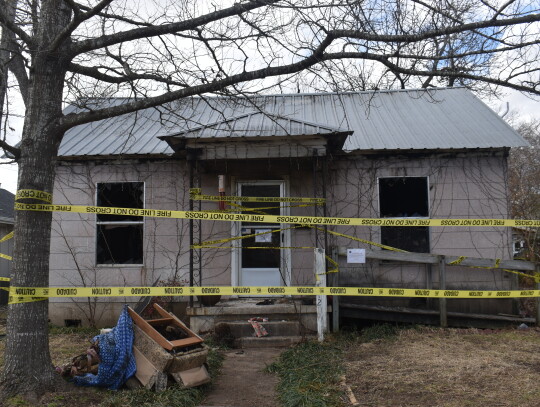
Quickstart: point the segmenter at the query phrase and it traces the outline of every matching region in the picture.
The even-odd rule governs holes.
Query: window
[[[97,214],[97,225],[96,260],[97,264],[143,264],[143,238],[144,220],[141,216]],[[144,182],[122,182],[120,183],[97,183],[97,206],[110,207],[133,208],[144,209]]]
[[[428,192],[428,182],[427,177],[388,177],[390,178],[379,178],[379,191],[380,217],[385,218],[403,218],[407,217],[416,218],[423,218],[429,216]],[[429,231],[428,227],[381,227],[381,243],[385,245],[398,248],[404,250],[414,252],[426,253],[430,251],[429,238]]]

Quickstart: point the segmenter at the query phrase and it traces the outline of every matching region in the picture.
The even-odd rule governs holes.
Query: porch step
[[[269,321],[260,323],[265,328],[269,335],[273,337],[278,336],[300,336],[308,330],[302,327],[299,321]],[[231,334],[236,338],[251,337],[254,333],[254,329],[248,321],[234,321],[230,322],[220,322],[228,325],[231,331]]]
[[[234,333],[235,337],[252,336],[253,330],[247,321],[251,318],[256,317],[268,318],[270,322],[262,323],[266,328],[274,327],[274,323],[283,322],[282,326],[276,323],[274,336],[300,335],[317,331],[317,315],[316,306],[303,304],[302,300],[286,299],[268,299],[277,303],[265,305],[256,305],[264,302],[265,298],[253,298],[251,299],[230,299],[221,301],[213,307],[189,307],[186,311],[190,321],[190,328],[197,333],[203,333],[212,332],[216,324],[223,322],[234,325],[238,322],[241,327],[230,328],[240,330]],[[331,308],[329,305],[326,311],[331,312]],[[247,329],[250,333],[245,335]]]
[[[235,345],[239,348],[260,348],[283,347],[288,347],[295,344],[299,343],[308,338],[315,337],[313,336],[268,336],[259,338],[255,337],[245,337],[239,338],[235,341]]]

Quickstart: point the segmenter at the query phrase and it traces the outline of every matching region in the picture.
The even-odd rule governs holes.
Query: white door
[[[288,282],[287,261],[287,251],[280,249],[289,240],[288,231],[279,231],[282,225],[273,223],[261,223],[239,222],[234,229],[236,235],[249,236],[237,242],[236,258],[238,281],[239,286],[280,286]],[[285,181],[251,181],[237,183],[237,196],[256,197],[283,197],[285,190]],[[262,208],[258,211],[243,211],[243,213],[255,214],[260,213],[272,215],[282,215],[284,211],[283,203],[253,202],[240,202],[244,208]]]

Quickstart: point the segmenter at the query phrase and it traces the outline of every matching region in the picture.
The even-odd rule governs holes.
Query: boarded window
[[[144,222],[141,216],[97,214],[97,225],[96,258],[97,264],[143,264],[143,238]],[[124,182],[122,183],[98,183],[97,188],[97,206],[123,208],[135,208],[140,209],[144,208],[144,182]]]
[[[426,177],[391,177],[389,178],[379,178],[379,185],[380,218],[425,218],[429,216],[428,181]],[[429,238],[429,227],[381,227],[381,243],[393,247],[408,251],[415,252],[426,253],[430,251]]]

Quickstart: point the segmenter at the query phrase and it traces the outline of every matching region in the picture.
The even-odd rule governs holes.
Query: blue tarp
[[[83,376],[77,376],[73,379],[77,385],[88,386],[106,387],[111,390],[115,390],[121,387],[131,376],[135,374],[136,368],[135,359],[133,355],[133,322],[129,314],[126,306],[120,316],[117,325],[108,333],[102,334],[93,338],[93,342],[98,341],[100,360],[99,367],[97,375],[91,374],[87,374]]]

